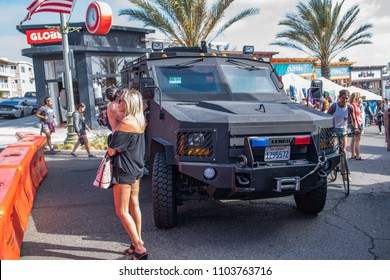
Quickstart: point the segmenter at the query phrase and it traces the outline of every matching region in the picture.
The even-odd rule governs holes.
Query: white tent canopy
[[[357,92],[359,92],[361,97],[365,96],[366,98],[364,99],[369,100],[382,100],[382,97],[364,89],[363,89],[353,86],[347,88],[350,93]]]
[[[293,86],[295,88],[296,92],[295,96],[298,102],[304,98],[303,90],[308,90],[310,87],[310,81],[303,78],[298,75],[292,73],[288,73],[288,74],[282,76],[282,81],[284,85],[284,88],[289,94],[291,97],[289,90],[290,90],[290,86]]]
[[[320,79],[323,83],[323,89],[328,92],[329,92],[330,96],[332,99],[332,101],[335,101],[338,95],[340,90],[347,89],[323,77],[321,77],[317,79]]]

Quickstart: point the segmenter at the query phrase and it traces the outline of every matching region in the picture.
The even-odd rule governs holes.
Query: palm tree
[[[339,62],[347,62],[350,60],[346,57],[340,57],[339,60]]]
[[[344,0],[340,3],[336,3],[333,8],[332,0],[310,0],[308,5],[301,3],[297,4],[298,14],[287,14],[286,19],[279,22],[279,25],[288,26],[288,30],[277,34],[275,38],[285,38],[285,41],[277,41],[270,44],[294,48],[302,51],[320,60],[321,66],[322,76],[326,78],[330,79],[330,63],[334,57],[343,51],[357,45],[366,44],[371,44],[370,39],[373,35],[367,31],[374,26],[371,24],[364,24],[354,31],[350,32],[351,27],[360,11],[359,5],[355,5],[351,8],[343,15],[339,14],[344,3]]]
[[[137,20],[144,22],[145,26],[150,26],[159,30],[177,45],[182,46],[196,46],[202,41],[206,41],[211,42],[235,22],[259,13],[261,9],[255,8],[246,9],[227,21],[222,25],[220,24],[222,19],[225,15],[225,12],[235,0],[217,0],[211,6],[208,11],[207,0],[129,0],[130,3],[136,5],[137,8],[120,9],[119,15],[127,15],[130,21]],[[221,27],[215,32],[218,26]]]

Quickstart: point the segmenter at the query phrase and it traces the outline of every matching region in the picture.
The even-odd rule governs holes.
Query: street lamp
[[[69,46],[68,37],[69,29],[67,25],[66,20],[65,14],[61,13],[60,16],[61,21],[60,32],[62,34],[63,56],[65,71],[64,75],[65,81],[65,88],[67,92],[67,136],[63,144],[74,144],[77,140],[77,135],[73,129],[73,119],[72,114],[75,109],[74,104],[73,89],[72,76],[70,67]]]

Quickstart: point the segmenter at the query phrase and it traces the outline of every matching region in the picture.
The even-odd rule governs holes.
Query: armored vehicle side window
[[[222,65],[221,67],[222,71],[231,90],[232,94],[238,93],[261,94],[279,93],[271,79],[270,69],[266,67],[243,66],[231,65]]]
[[[164,93],[212,93],[219,93],[223,92],[220,78],[216,75],[217,71],[214,66],[193,66],[183,67],[172,66],[168,67],[156,67],[156,74],[158,81],[159,86]]]

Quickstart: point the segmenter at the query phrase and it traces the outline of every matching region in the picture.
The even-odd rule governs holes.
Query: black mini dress
[[[144,134],[117,131],[113,134],[109,143],[109,147],[118,151],[117,152],[113,160],[113,176],[111,181],[113,185],[118,184],[132,184],[143,176],[144,161],[145,149],[145,139]]]

